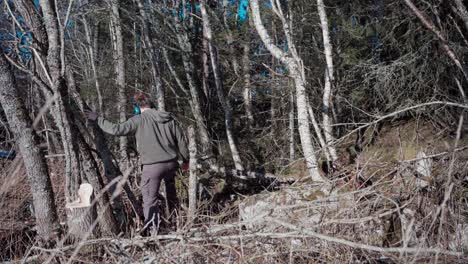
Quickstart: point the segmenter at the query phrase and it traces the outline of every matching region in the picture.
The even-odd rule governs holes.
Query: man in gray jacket
[[[100,116],[95,112],[88,112],[88,119],[95,121],[103,131],[109,134],[119,136],[125,136],[131,134],[135,134],[136,142],[143,170],[141,184],[145,222],[145,227],[152,225],[158,225],[159,221],[159,213],[157,207],[159,189],[162,180],[164,179],[166,190],[166,196],[171,214],[173,214],[178,205],[178,201],[175,184],[175,176],[178,165],[177,161],[177,157],[182,158],[184,171],[188,169],[188,163],[189,155],[186,142],[183,135],[182,131],[174,117],[171,113],[158,111],[150,107],[150,102],[146,95],[142,92],[137,92],[134,97],[136,104],[141,109],[141,114],[136,115],[124,122],[119,124],[114,124]]]

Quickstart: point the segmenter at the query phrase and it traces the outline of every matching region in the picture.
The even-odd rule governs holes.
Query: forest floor
[[[34,247],[34,218],[32,213],[31,196],[20,156],[12,161],[0,161],[0,222],[0,261],[20,260],[66,262],[72,260],[82,262],[155,263],[241,263],[324,263],[358,262],[371,263],[441,262],[468,263],[468,136],[462,134],[459,140],[455,141],[456,135],[429,123],[402,122],[384,126],[379,132],[374,141],[363,149],[352,163],[344,166],[338,171],[325,175],[330,181],[328,193],[324,193],[323,186],[314,185],[306,175],[306,170],[302,161],[294,162],[279,173],[277,177],[290,182],[252,194],[230,193],[215,207],[212,200],[201,201],[197,222],[191,225],[184,220],[186,206],[182,206],[178,224],[178,230],[152,237],[140,237],[132,231],[119,237],[95,239],[80,245],[63,245],[52,251]],[[65,223],[63,163],[60,159],[49,160],[50,175],[52,179],[61,221]],[[420,160],[430,160],[429,175],[421,175]],[[339,150],[344,156],[354,140],[350,139],[341,144]],[[422,151],[431,159],[417,159]],[[186,178],[182,178],[179,186],[184,186]]]

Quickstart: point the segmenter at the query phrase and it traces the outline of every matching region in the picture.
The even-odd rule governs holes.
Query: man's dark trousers
[[[143,208],[145,220],[145,225],[151,222],[158,226],[159,215],[158,208],[158,197],[161,181],[164,179],[166,190],[166,197],[168,204],[170,214],[173,214],[178,205],[178,201],[175,184],[175,176],[178,164],[175,160],[165,162],[161,162],[152,164],[143,165],[141,188],[143,199]]]

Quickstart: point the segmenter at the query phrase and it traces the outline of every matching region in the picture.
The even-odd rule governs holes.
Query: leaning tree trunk
[[[29,183],[32,194],[38,236],[46,242],[57,236],[60,228],[58,218],[51,181],[49,177],[48,168],[43,156],[38,146],[37,138],[27,111],[25,106],[17,90],[16,83],[12,71],[3,54],[0,54],[0,103],[5,113],[10,127],[15,135],[25,165]]]
[[[40,0],[40,2],[47,39],[48,44],[46,64],[44,68],[44,75],[48,76],[51,89],[50,94],[45,91],[48,98],[55,97],[55,114],[56,122],[61,134],[66,160],[66,189],[65,193],[68,201],[75,201],[78,187],[82,180],[85,180],[92,184],[97,197],[102,189],[102,180],[96,163],[95,162],[90,149],[76,126],[77,121],[74,117],[70,101],[66,99],[69,95],[66,83],[63,75],[65,66],[61,64],[60,51],[63,40],[59,36],[59,29],[57,16],[54,2],[50,0]],[[104,193],[98,201],[98,207],[101,215],[100,220],[100,226],[103,233],[110,234],[116,233],[118,228],[110,206],[108,196]],[[68,215],[69,224],[72,223],[73,215],[69,213]]]
[[[223,89],[223,84],[221,79],[221,75],[218,63],[218,57],[213,43],[211,26],[210,23],[206,8],[206,0],[200,0],[200,10],[202,15],[203,27],[204,38],[206,38],[208,43],[209,52],[215,81],[216,88],[219,100],[221,104],[225,114],[225,122],[226,130],[228,141],[236,170],[243,172],[244,170],[242,163],[236,143],[235,137],[233,132],[232,121],[232,110],[230,105],[229,100],[226,100]]]
[[[124,52],[122,29],[120,16],[119,9],[120,9],[119,0],[108,0],[111,10],[111,34],[113,41],[113,52],[115,67],[116,80],[116,84],[118,88],[118,102],[117,102],[119,114],[119,118],[120,122],[126,121],[126,110],[127,100],[125,91],[126,83]],[[128,157],[127,153],[128,141],[126,137],[119,137],[119,151],[120,157],[122,161],[122,171],[126,168],[128,164]]]
[[[332,122],[330,114],[330,107],[332,95],[332,88],[334,84],[334,70],[332,52],[332,45],[330,39],[328,24],[328,21],[323,0],[317,0],[317,5],[318,11],[320,18],[323,37],[324,50],[327,68],[325,74],[325,83],[323,97],[322,112],[324,131],[326,142],[327,148],[333,162],[338,159],[335,147],[333,146],[335,139],[333,135],[332,126]]]
[[[295,46],[288,28],[288,22],[282,14],[282,11],[275,7],[277,12],[280,16],[286,36],[288,40],[289,52],[287,53],[278,48],[273,42],[261,20],[258,0],[250,0],[250,6],[252,11],[252,15],[255,27],[259,35],[269,52],[279,60],[286,65],[290,75],[293,79],[295,84],[299,134],[301,140],[301,144],[309,174],[313,180],[322,182],[326,180],[320,175],[317,164],[314,147],[311,140],[311,133],[309,125],[307,109],[307,96],[305,86],[306,83],[302,60],[299,57],[295,49]]]

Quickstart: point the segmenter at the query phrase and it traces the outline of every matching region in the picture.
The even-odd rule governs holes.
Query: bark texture
[[[65,193],[67,201],[75,201],[79,184],[83,181],[86,181],[93,185],[95,193],[99,193],[102,189],[103,184],[98,167],[89,147],[76,125],[84,122],[75,118],[69,97],[69,93],[67,84],[61,70],[62,69],[60,54],[61,41],[59,34],[58,21],[54,2],[50,0],[40,0],[40,3],[44,25],[47,37],[48,45],[46,60],[43,64],[43,73],[40,78],[47,77],[51,86],[43,89],[43,91],[48,100],[54,100],[54,118],[61,134],[65,157],[66,166],[65,173],[66,182]],[[115,219],[110,206],[107,194],[103,194],[98,201],[98,206],[99,214],[103,215],[99,219],[101,231],[107,234],[112,234],[117,232],[117,227]],[[69,225],[72,224],[72,215],[68,214]],[[42,55],[36,56],[42,60]]]
[[[116,84],[118,88],[118,100],[119,122],[126,122],[126,111],[127,99],[125,91],[126,85],[126,80],[125,67],[123,39],[121,22],[120,15],[120,7],[119,0],[108,0],[111,10],[111,33],[113,41],[113,53],[115,66]],[[128,147],[128,141],[126,137],[120,137],[119,142],[121,163],[123,168],[121,169],[125,169],[128,159],[127,149]]]
[[[197,147],[196,142],[195,131],[191,125],[188,129],[189,147],[188,145],[190,157],[189,164],[189,194],[188,193],[189,199],[189,220],[192,224],[196,217],[197,207],[197,186],[198,182],[196,170],[197,170],[197,157],[196,159],[197,151]]]
[[[51,240],[58,234],[60,230],[52,186],[49,176],[48,168],[43,156],[38,146],[37,137],[32,125],[32,121],[29,117],[27,110],[17,90],[16,83],[10,66],[7,62],[3,54],[0,54],[0,102],[16,139],[25,165],[29,183],[32,194],[38,236],[45,241]]]

